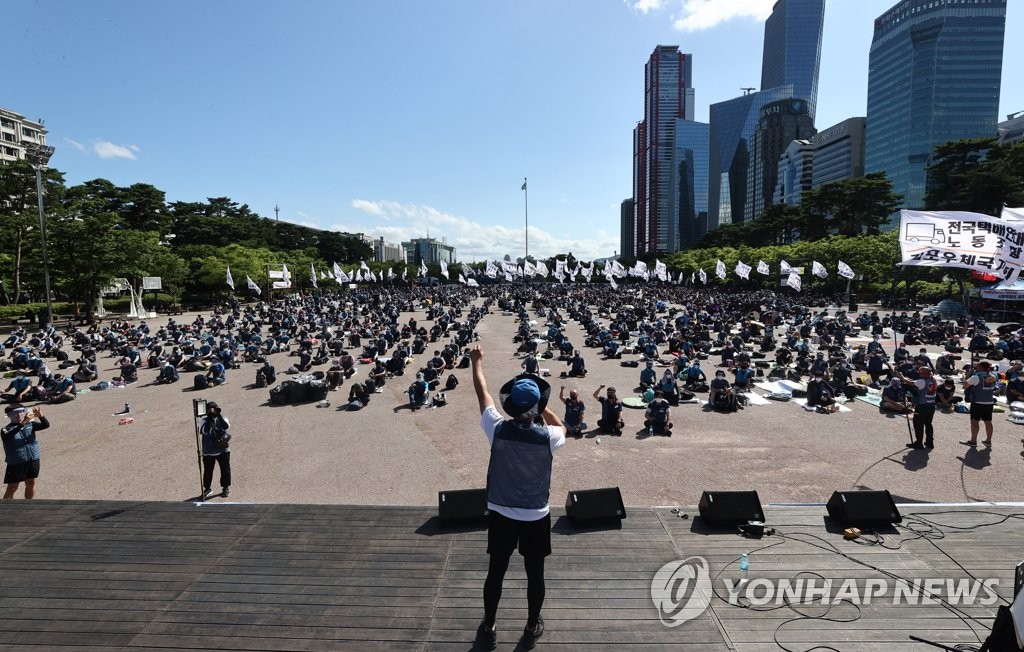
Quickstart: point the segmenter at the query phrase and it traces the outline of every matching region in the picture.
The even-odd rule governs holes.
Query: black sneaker
[[[909,448],[919,450],[924,448],[923,444],[920,442],[915,442],[906,446]]]
[[[230,496],[230,487],[223,487],[222,491],[221,496],[226,498]]]
[[[211,489],[209,488],[204,488],[201,495],[201,500],[205,501],[209,499],[211,497],[212,493]]]
[[[525,650],[530,650],[534,648],[538,639],[544,634],[544,623],[543,618],[538,618],[538,625],[535,632],[528,628],[524,629],[523,637],[520,642],[519,648]]]
[[[496,649],[497,645],[496,629],[486,629],[485,625],[482,621],[477,630],[475,641],[483,650],[492,650]]]

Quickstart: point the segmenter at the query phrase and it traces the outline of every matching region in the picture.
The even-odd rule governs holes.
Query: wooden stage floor
[[[0,504],[0,648],[266,650],[470,650],[481,615],[481,587],[487,567],[484,528],[441,529],[430,508],[18,500]],[[707,532],[689,507],[685,520],[667,508],[632,508],[620,529],[575,529],[560,509],[553,512],[553,556],[547,560],[546,630],[538,650],[805,650],[817,644],[863,652],[937,649],[909,641],[909,633],[950,645],[984,639],[998,604],[958,606],[959,615],[939,604],[893,604],[892,592],[856,608],[845,602],[833,607],[825,619],[805,619],[784,604],[747,609],[729,604],[724,580],[737,581],[739,553],[750,553],[750,586],[817,574],[833,580],[832,594],[845,579],[862,589],[870,582],[937,578],[997,580],[999,595],[1012,600],[1014,565],[1024,557],[1024,507],[978,505],[950,507],[902,505],[906,528],[884,533],[882,545],[859,545],[826,528],[824,506],[767,507],[766,517],[779,534],[752,541],[732,532]],[[677,610],[660,611],[651,598],[652,579],[662,565],[695,556],[706,559],[716,597],[701,615],[670,628]],[[506,580],[499,616],[499,650],[515,650],[526,616],[525,577],[516,555]],[[826,612],[820,601],[796,608],[812,616]],[[929,531],[918,515],[943,525]]]

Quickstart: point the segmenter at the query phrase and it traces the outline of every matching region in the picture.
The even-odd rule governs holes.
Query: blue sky
[[[270,218],[277,203],[282,220],[369,234],[396,241],[429,234],[455,244],[460,261],[522,254],[524,205],[521,179],[529,177],[530,252],[546,256],[570,250],[582,259],[610,255],[618,249],[618,204],[631,193],[631,131],[643,112],[643,65],[656,44],[676,44],[693,55],[698,120],[707,120],[709,104],[739,95],[741,86],[759,86],[763,23],[774,0],[675,0],[355,1],[178,0],[174,2],[10,0],[4,3],[7,62],[0,106],[46,121],[56,153],[51,164],[65,171],[70,184],[101,177],[120,185],[148,182],[166,191],[169,200],[195,201],[225,195]],[[896,0],[827,0],[817,115],[819,129],[864,112],[872,23]],[[1008,8],[1000,116],[1024,109],[1019,63],[1024,59],[1024,2],[1013,0]]]

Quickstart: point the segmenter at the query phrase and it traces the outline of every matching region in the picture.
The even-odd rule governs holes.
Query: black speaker
[[[568,491],[565,507],[567,515],[575,522],[609,520],[626,518],[626,513],[619,487],[606,488],[575,491]]]
[[[893,524],[902,522],[902,518],[889,491],[885,490],[862,490],[858,491],[835,491],[826,506],[829,516],[835,521],[845,526],[865,526]]]
[[[759,497],[756,491],[704,491],[698,505],[699,513],[702,519],[708,523],[715,524],[730,524],[745,523],[749,521],[765,521]]]
[[[487,506],[486,489],[467,489],[459,490],[440,491],[438,495],[438,518],[443,523],[447,523],[486,518],[489,513]]]

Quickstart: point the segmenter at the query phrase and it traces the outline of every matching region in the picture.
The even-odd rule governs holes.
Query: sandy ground
[[[266,389],[252,388],[256,365],[244,364],[241,370],[230,371],[228,384],[195,394],[189,373],[175,386],[152,385],[156,370],[141,369],[139,385],[86,394],[69,404],[43,407],[53,426],[40,434],[43,453],[37,497],[52,499],[188,500],[198,495],[200,485],[191,399],[217,400],[232,423],[233,502],[435,505],[438,490],[484,486],[488,456],[469,369],[454,370],[461,382],[445,407],[409,412],[405,395],[412,376],[394,378],[361,412],[342,412],[349,385],[329,395],[332,405],[270,406]],[[756,489],[764,503],[822,503],[837,489],[888,489],[900,500],[943,502],[1021,500],[1021,429],[997,413],[994,449],[971,450],[957,442],[968,435],[967,415],[936,414],[936,448],[930,452],[909,450],[906,419],[882,417],[875,407],[857,401],[849,413],[826,415],[808,413],[792,402],[750,407],[732,415],[707,412],[698,404],[673,408],[674,437],[646,436],[642,410],[625,410],[626,429],[621,437],[588,435],[568,442],[555,458],[551,502],[560,504],[568,490],[619,485],[628,505],[696,504],[702,490]],[[600,407],[590,396],[600,383],[616,386],[623,397],[633,394],[640,370],[599,359],[596,349],[582,349],[591,373],[585,380],[558,379],[566,364],[547,360],[540,366],[551,369],[555,411],[559,385],[577,386],[588,402],[586,421],[595,424]],[[498,388],[521,368],[512,340],[516,320],[493,310],[479,325],[487,382],[496,401]],[[134,424],[120,426],[115,412],[130,402]],[[113,358],[100,357],[101,379],[116,376]],[[579,347],[585,338],[581,326],[571,321],[566,332]],[[272,357],[280,375],[292,362],[285,353]],[[355,378],[365,380],[365,368]]]

